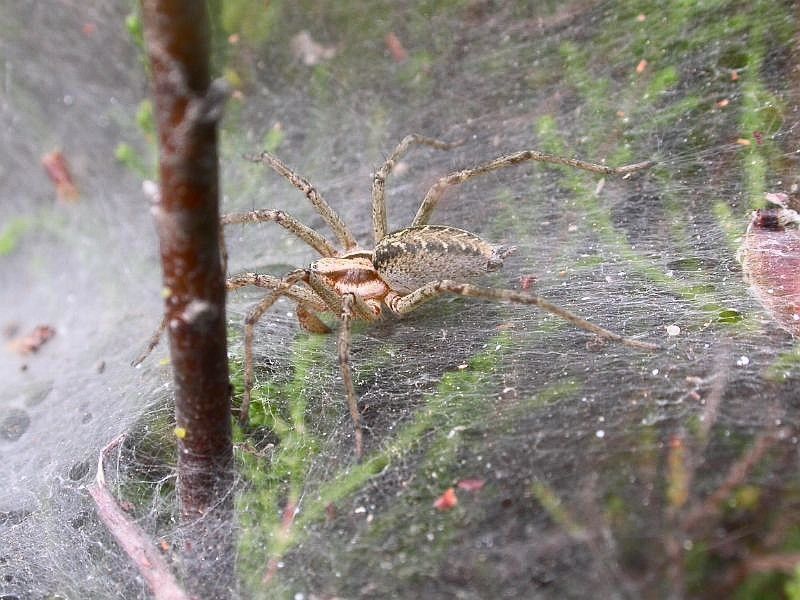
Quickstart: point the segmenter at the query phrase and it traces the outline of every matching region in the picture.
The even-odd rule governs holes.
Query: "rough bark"
[[[151,65],[160,149],[161,198],[153,207],[159,238],[164,281],[166,319],[175,389],[176,434],[178,438],[178,489],[183,527],[182,561],[188,588],[202,597],[224,597],[232,584],[232,569],[222,565],[232,557],[232,460],[230,400],[225,330],[225,292],[219,245],[217,127],[225,95],[223,89],[211,82],[209,59],[209,26],[206,3],[193,0],[142,0],[145,33]]]

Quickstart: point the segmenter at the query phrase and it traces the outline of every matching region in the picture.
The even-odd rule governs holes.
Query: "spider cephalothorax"
[[[439,179],[426,194],[410,227],[388,233],[384,192],[386,180],[396,163],[413,143],[441,149],[451,148],[453,144],[411,134],[403,139],[374,176],[372,190],[374,250],[361,249],[345,224],[310,183],[296,174],[272,154],[265,152],[251,160],[264,163],[287,179],[306,196],[337,237],[341,251],[323,236],[283,211],[263,210],[224,215],[221,224],[275,222],[297,236],[320,254],[321,258],[280,278],[260,273],[243,273],[227,279],[228,290],[253,284],[272,291],[247,313],[245,321],[245,386],[239,420],[246,422],[253,383],[253,346],[255,325],[276,300],[283,296],[296,303],[298,321],[303,328],[314,333],[327,333],[331,330],[318,316],[328,312],[340,320],[338,351],[344,385],[355,432],[355,452],[360,457],[363,446],[360,418],[350,365],[351,320],[375,321],[385,308],[397,315],[407,314],[426,302],[444,293],[537,306],[599,336],[641,349],[654,350],[656,345],[621,336],[591,323],[535,295],[514,290],[480,287],[469,282],[502,266],[504,260],[515,248],[489,243],[473,233],[452,227],[428,225],[429,219],[444,190],[479,175],[527,161],[538,161],[565,165],[602,174],[624,176],[654,165],[648,161],[616,168],[527,150],[503,156],[473,168],[455,171]]]

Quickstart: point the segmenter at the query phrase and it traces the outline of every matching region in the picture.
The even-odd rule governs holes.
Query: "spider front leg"
[[[600,174],[625,176],[631,173],[648,168],[655,165],[655,161],[646,161],[614,168],[590,162],[547,154],[533,150],[527,150],[503,156],[473,168],[453,172],[439,179],[427,192],[415,216],[411,226],[418,227],[427,224],[433,211],[445,190],[450,186],[460,184],[474,177],[500,169],[510,167],[528,161],[534,161],[564,165]]]
[[[406,153],[412,144],[430,146],[437,149],[448,150],[461,144],[461,141],[450,143],[416,134],[412,134],[405,137],[397,146],[374,176],[372,190],[372,211],[374,238],[376,244],[388,234],[387,214],[385,200],[385,187],[386,179],[402,156]]]
[[[250,156],[244,157],[254,162],[261,162],[270,167],[289,181],[292,185],[306,196],[320,215],[326,222],[342,244],[347,250],[357,247],[357,243],[354,237],[341,218],[323,198],[313,185],[309,181],[295,173],[279,159],[265,150],[259,156]]]
[[[296,283],[308,277],[306,271],[301,269],[292,272],[278,281],[269,281],[267,287],[274,287],[273,291],[262,299],[259,303],[249,310],[245,319],[244,342],[245,349],[244,366],[244,392],[240,412],[239,421],[242,426],[246,425],[249,419],[249,407],[251,400],[251,391],[254,384],[254,368],[253,351],[255,326],[266,311],[282,296],[292,296],[292,291]]]
[[[236,224],[274,222],[283,227],[315,250],[322,256],[333,256],[337,253],[335,249],[326,238],[290,215],[280,210],[255,210],[245,213],[231,213],[221,216],[221,226]],[[220,247],[224,248],[226,244],[222,243]]]
[[[249,418],[249,408],[254,380],[254,348],[255,326],[267,310],[282,296],[286,296],[298,303],[297,315],[302,327],[313,333],[327,333],[331,330],[317,317],[316,312],[331,312],[337,314],[341,321],[338,345],[339,361],[350,414],[354,425],[356,456],[360,458],[363,452],[363,440],[360,414],[357,407],[357,398],[353,382],[350,361],[351,321],[355,318],[371,321],[378,317],[369,303],[357,295],[349,294],[339,295],[332,286],[312,270],[299,269],[281,279],[268,275],[245,273],[227,280],[229,290],[251,284],[273,290],[248,312],[245,321],[244,343],[245,347],[244,390],[240,414],[240,424],[245,425]]]
[[[424,303],[444,293],[448,293],[500,302],[506,302],[531,305],[536,306],[602,338],[609,339],[640,350],[653,351],[660,349],[658,345],[623,336],[598,326],[538,296],[507,289],[480,287],[475,285],[447,280],[441,280],[428,283],[405,296],[396,295],[387,297],[387,304],[391,310],[399,315],[403,315],[413,311]]]
[[[229,213],[221,216],[220,220],[219,237],[220,256],[223,273],[227,271],[227,247],[225,242],[224,229],[225,225],[273,222],[278,224],[325,257],[336,256],[336,250],[326,238],[284,211],[283,210],[255,210],[244,213]],[[225,282],[228,290],[247,285],[253,285],[274,289],[274,285],[264,285],[270,276],[254,274],[237,275]],[[158,344],[167,324],[165,314],[160,324],[150,337],[144,350],[130,364],[135,367],[142,363]],[[280,280],[272,278],[274,284]]]

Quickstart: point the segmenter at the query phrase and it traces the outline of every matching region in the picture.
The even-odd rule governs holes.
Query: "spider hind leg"
[[[571,312],[535,295],[508,289],[481,287],[475,285],[448,280],[441,280],[431,282],[404,296],[394,296],[387,298],[387,303],[391,310],[400,315],[407,314],[426,302],[445,293],[499,302],[533,305],[601,338],[609,339],[630,347],[646,351],[655,351],[661,348],[656,344],[642,341],[615,333],[592,323]]]

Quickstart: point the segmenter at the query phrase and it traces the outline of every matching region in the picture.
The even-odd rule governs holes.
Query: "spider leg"
[[[249,272],[232,276],[226,280],[226,290],[233,290],[250,285],[275,290],[282,286],[282,279],[269,275]],[[282,293],[307,309],[322,312],[329,310],[327,305],[316,295],[311,291],[298,285],[293,285]],[[135,367],[142,363],[158,345],[167,325],[167,319],[165,314],[156,330],[151,335],[145,348],[132,362],[131,366]],[[300,317],[300,310],[297,315]]]
[[[285,228],[315,250],[323,257],[336,256],[336,249],[320,234],[285,212],[278,210],[256,210],[244,213],[231,213],[221,216],[221,225],[252,223],[274,222]]]
[[[151,335],[145,348],[131,363],[131,366],[135,367],[139,366],[159,343],[162,335],[166,328],[167,322],[166,311],[159,325],[155,331]]]
[[[387,296],[387,304],[391,310],[399,315],[404,315],[414,310],[424,303],[444,293],[448,293],[500,302],[505,302],[534,305],[571,323],[577,327],[595,334],[600,337],[612,340],[637,349],[651,351],[661,349],[658,345],[638,340],[620,335],[598,326],[538,296],[513,290],[507,289],[480,287],[475,285],[447,280],[441,280],[428,283],[405,296]]]
[[[249,419],[249,407],[251,399],[251,391],[254,384],[254,377],[253,344],[254,340],[255,326],[266,311],[283,295],[291,296],[291,291],[295,286],[294,284],[305,279],[307,275],[306,270],[300,269],[290,273],[283,278],[277,281],[272,292],[266,296],[256,305],[249,310],[245,319],[244,342],[245,349],[244,370],[244,390],[239,419],[240,425],[245,425]]]
[[[529,161],[534,161],[564,165],[588,171],[608,175],[618,175],[625,176],[631,173],[648,168],[654,165],[655,161],[646,161],[614,168],[571,158],[562,157],[543,153],[533,150],[528,150],[502,156],[473,168],[453,172],[440,178],[427,192],[415,216],[411,226],[416,227],[427,224],[433,211],[445,190],[450,186],[462,183],[474,177],[500,169],[512,166]]]
[[[296,315],[299,323],[304,330],[313,333],[321,334],[330,333],[330,329],[325,323],[321,321],[317,313],[330,312],[329,307],[323,302],[321,298],[310,290],[299,285],[295,285],[285,290],[284,295],[297,302]],[[274,290],[279,288],[282,284],[282,279],[271,275],[250,272],[237,275],[229,278],[226,282],[227,289],[231,290],[250,285]]]
[[[284,279],[266,274],[250,272],[245,272],[231,277],[226,280],[226,289],[233,290],[250,285],[273,290],[280,289],[284,283]],[[329,310],[326,304],[315,294],[311,290],[296,284],[284,290],[284,295],[290,298],[300,304],[305,305],[316,311],[323,312]]]
[[[324,237],[295,218],[285,212],[277,210],[255,210],[247,213],[231,213],[223,215],[220,220],[219,239],[220,255],[223,273],[227,272],[227,250],[224,235],[224,226],[234,224],[272,222],[277,223],[295,235],[323,256],[329,257],[336,255],[336,251]],[[279,279],[272,278],[273,284],[265,285],[271,276],[252,273],[233,276],[225,282],[228,290],[249,285],[255,285],[261,287],[275,288]],[[150,337],[144,350],[130,364],[135,367],[142,363],[159,343],[162,334],[166,327],[166,314],[158,327]],[[287,291],[287,295],[297,300],[293,291]],[[296,292],[302,295],[303,291]]]
[[[425,145],[440,149],[447,150],[459,145],[461,142],[450,143],[416,134],[412,134],[405,137],[397,146],[374,176],[372,190],[372,211],[374,238],[376,244],[387,235],[388,229],[385,199],[385,187],[386,179],[402,156],[406,153],[412,144]]]
[[[253,162],[260,162],[270,167],[285,178],[308,198],[318,213],[327,223],[346,250],[357,247],[357,242],[341,218],[323,198],[319,192],[304,178],[295,173],[275,156],[265,151],[259,155],[245,157]]]
[[[338,357],[350,415],[354,426],[355,448],[356,457],[360,459],[363,452],[363,437],[361,425],[361,415],[358,409],[356,392],[354,387],[350,362],[351,326],[353,316],[354,294],[347,294],[342,297],[341,323],[338,340]]]
[[[243,274],[229,281],[229,287],[239,287],[250,284],[271,288],[273,291],[248,312],[245,322],[245,355],[244,392],[239,420],[243,425],[248,419],[252,388],[254,384],[253,369],[253,349],[255,324],[280,296],[287,296],[298,302],[298,317],[303,327],[315,333],[326,333],[330,330],[309,310],[323,312],[333,312],[339,315],[342,322],[339,334],[338,346],[339,360],[350,413],[354,424],[356,451],[358,458],[362,453],[362,435],[356,395],[352,379],[350,360],[351,323],[353,319],[376,320],[377,315],[365,300],[354,294],[339,295],[335,289],[312,271],[300,269],[281,279],[272,276],[253,273]],[[307,285],[308,289],[296,284],[301,282]]]
[[[354,427],[355,445],[355,454],[359,459],[363,454],[363,438],[361,426],[361,418],[357,404],[357,397],[352,378],[352,371],[350,363],[351,326],[354,318],[369,321],[377,320],[378,315],[365,300],[356,294],[350,293],[340,294],[327,281],[310,271],[304,281],[325,304],[328,311],[338,313],[341,322],[338,340],[338,357],[349,410]]]

